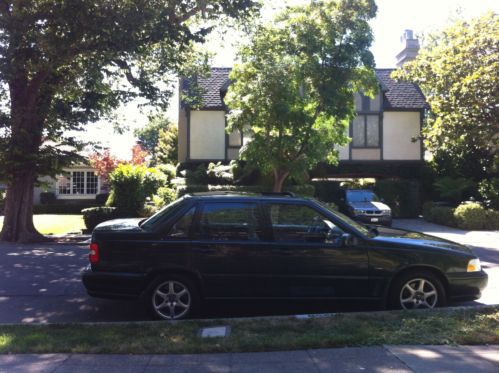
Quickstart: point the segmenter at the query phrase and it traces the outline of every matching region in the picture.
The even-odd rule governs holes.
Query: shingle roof
[[[418,86],[413,83],[402,81],[396,81],[391,78],[390,75],[395,69],[376,69],[375,71],[378,81],[379,81],[384,92],[383,108],[386,110],[395,109],[422,109],[426,107],[425,99]]]
[[[426,103],[423,95],[417,85],[409,82],[396,82],[390,76],[391,72],[396,69],[375,69],[375,72],[384,94],[384,110],[390,110],[413,109],[418,110],[426,107]],[[230,81],[228,77],[232,68],[223,68],[215,67],[211,69],[211,75],[206,78],[199,78],[198,83],[203,91],[202,100],[202,108],[207,109],[223,109],[224,107],[222,98]],[[187,88],[185,84],[181,87],[185,90]]]

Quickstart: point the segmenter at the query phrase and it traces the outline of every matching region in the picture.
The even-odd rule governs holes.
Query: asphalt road
[[[128,321],[147,320],[148,316],[141,305],[137,302],[96,299],[88,296],[80,280],[80,272],[87,264],[88,250],[86,246],[46,244],[23,245],[0,243],[0,323],[10,323],[21,322],[28,323],[69,322]],[[314,313],[368,310],[377,309],[378,305],[370,305],[350,303],[340,304],[333,302],[296,303],[284,302],[215,302],[205,305],[203,317],[222,317]],[[466,240],[475,237],[473,242],[479,244],[475,249],[489,274],[489,285],[480,300],[469,304],[499,304],[499,232],[477,235],[466,232],[460,234],[432,224],[418,227],[419,221],[400,221],[397,225],[410,225],[410,228],[419,228],[423,231],[430,229],[434,235],[456,234],[452,239],[469,244]]]

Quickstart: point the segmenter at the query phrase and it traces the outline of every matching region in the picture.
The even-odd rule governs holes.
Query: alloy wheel
[[[179,319],[185,316],[190,311],[192,299],[189,289],[183,283],[176,281],[170,280],[160,283],[154,290],[152,298],[152,303],[154,311],[163,319],[172,320]]]
[[[430,309],[436,307],[438,300],[438,292],[434,284],[428,280],[423,278],[416,278],[408,281],[402,286],[399,298],[401,307],[404,309],[423,309],[425,308]]]

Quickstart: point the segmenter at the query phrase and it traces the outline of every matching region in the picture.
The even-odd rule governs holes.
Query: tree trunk
[[[0,239],[4,241],[15,242],[33,242],[47,239],[35,229],[33,222],[33,193],[35,176],[33,171],[28,171],[16,176],[7,187],[7,193],[4,212],[5,216],[2,230],[0,235]]]
[[[282,190],[284,182],[288,176],[289,175],[289,171],[280,169],[274,169],[274,181],[273,192],[282,192]]]

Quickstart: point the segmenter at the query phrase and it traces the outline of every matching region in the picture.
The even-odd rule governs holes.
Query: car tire
[[[200,300],[199,292],[197,286],[187,277],[182,275],[172,274],[170,275],[163,275],[156,278],[151,282],[147,289],[143,300],[149,312],[154,319],[163,320],[181,320],[193,316],[199,308]]]
[[[391,309],[428,309],[445,306],[446,304],[446,296],[445,289],[440,279],[432,271],[418,270],[401,275],[394,280],[389,296],[389,300],[388,304]]]

